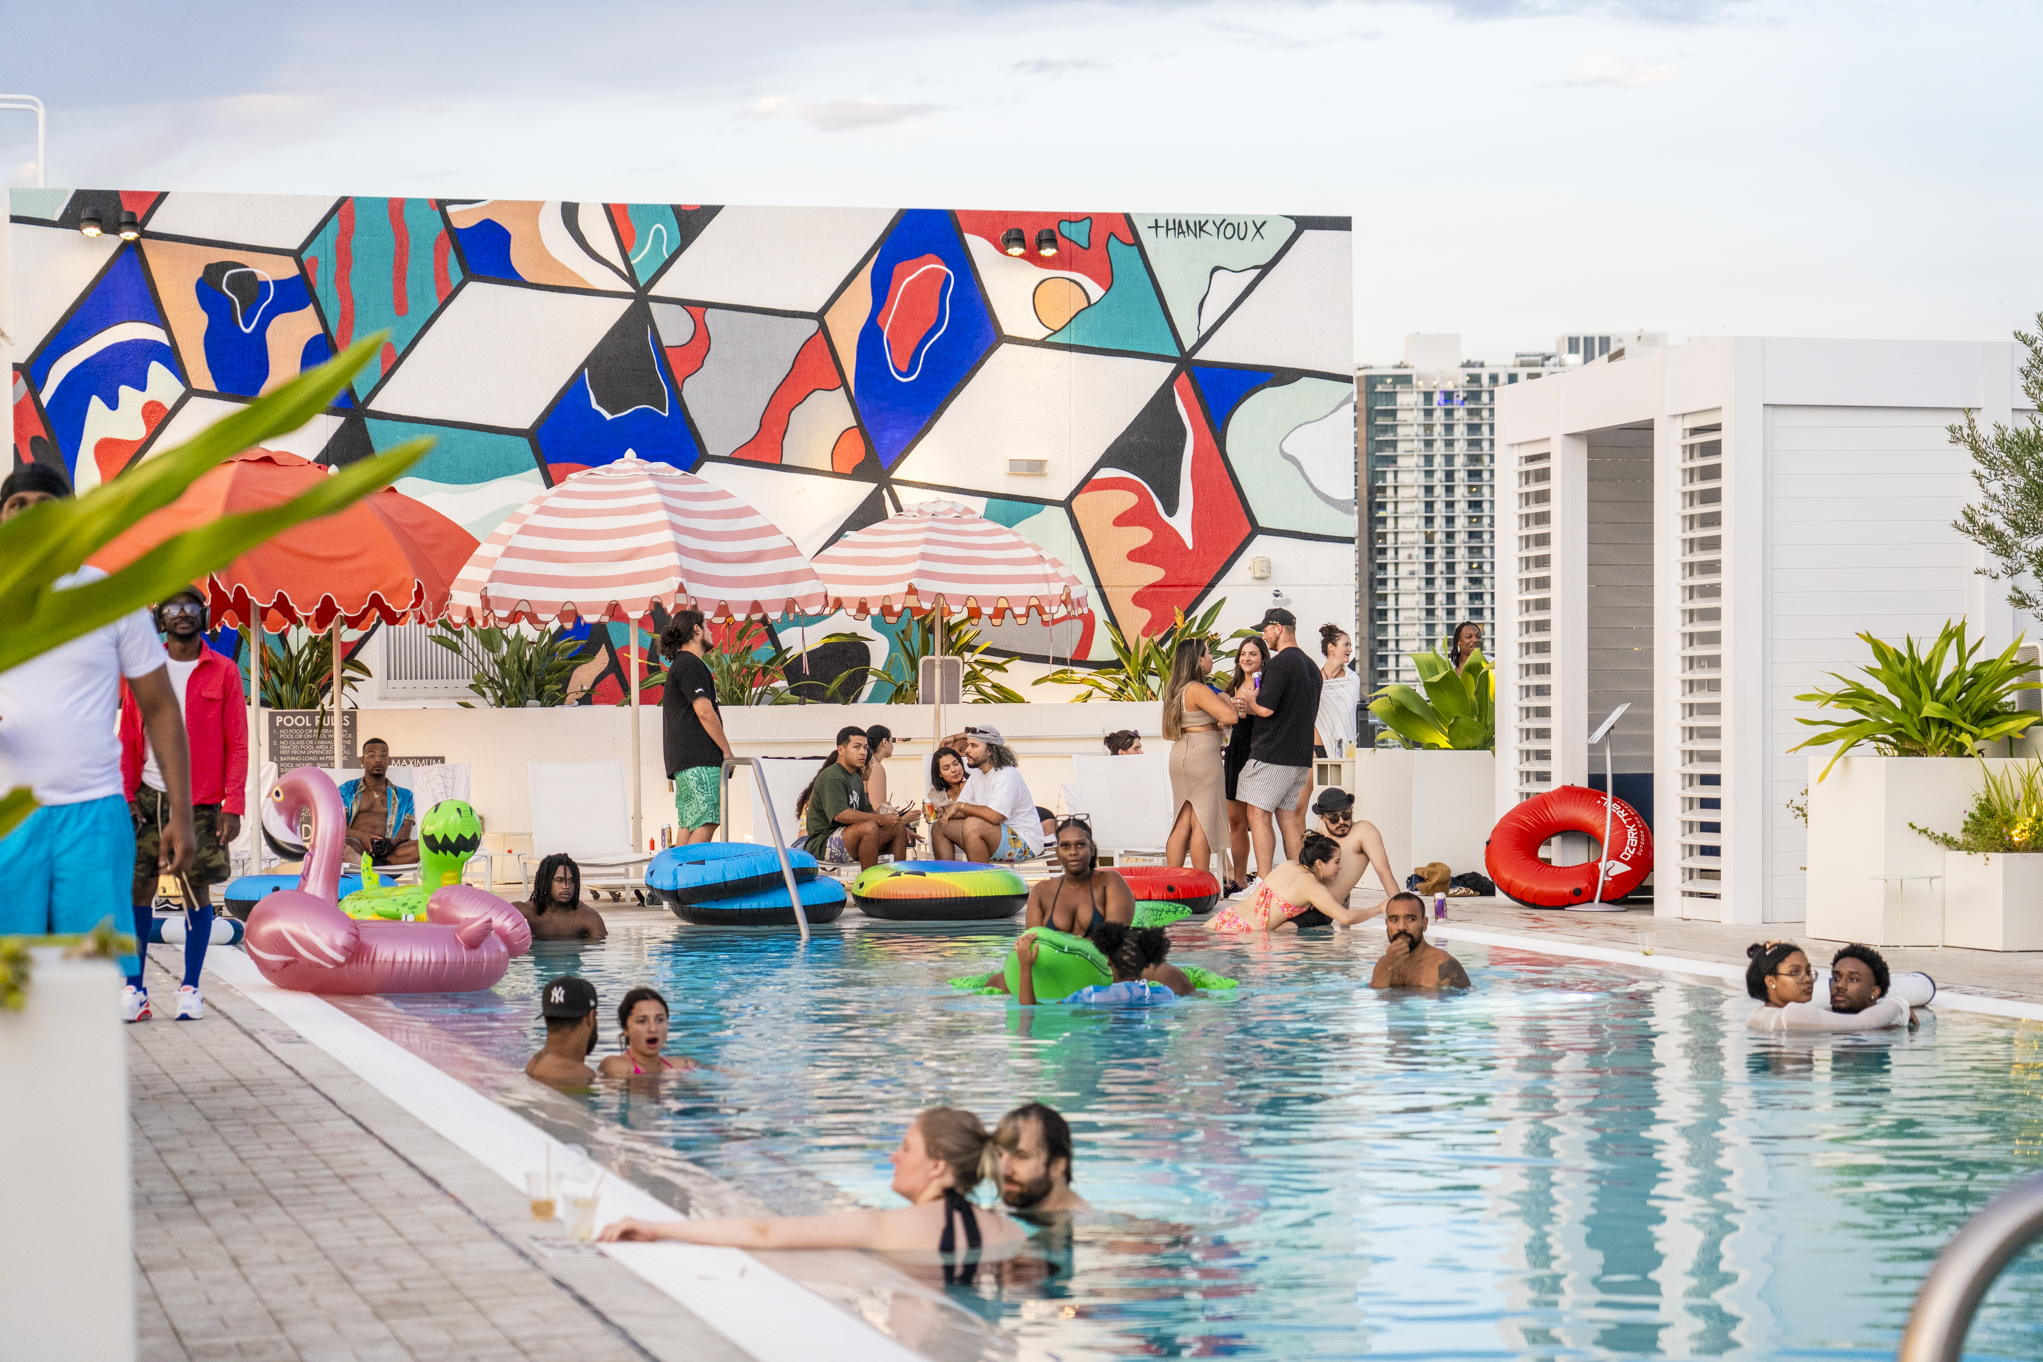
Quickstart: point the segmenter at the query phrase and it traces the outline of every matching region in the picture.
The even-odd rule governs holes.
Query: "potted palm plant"
[[[2029,760],[2010,764],[2003,771],[1983,770],[1979,789],[1956,834],[1912,824],[1914,831],[1944,849],[1944,943],[1949,946],[1998,951],[2043,950],[2043,762]]]
[[[1421,865],[1437,860],[1458,871],[1481,870],[1495,807],[1495,673],[1480,651],[1473,652],[1458,671],[1440,651],[1412,653],[1420,687],[1395,684],[1384,687],[1368,705],[1396,742],[1357,752],[1355,793],[1361,816],[1375,823],[1384,838],[1394,874],[1401,879]]]
[[[1795,697],[1838,715],[1798,716],[1798,722],[1820,730],[1790,751],[1812,749],[1808,802],[1807,917],[1809,934],[1830,939],[1916,944],[1935,940],[1938,933],[1932,878],[1946,875],[1945,850],[1916,829],[1955,826],[1967,817],[1982,766],[1992,773],[2015,763],[1994,750],[2038,721],[2038,714],[2014,707],[2016,693],[2039,688],[2033,664],[2017,660],[2020,639],[1998,654],[1980,658],[1982,642],[1970,639],[1963,621],[1948,622],[1926,647],[1910,636],[1898,647],[1862,633],[1874,660],[1853,678],[1832,674],[1839,686]]]

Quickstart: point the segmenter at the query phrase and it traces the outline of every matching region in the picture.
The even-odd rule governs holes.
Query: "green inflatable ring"
[[[1162,927],[1191,915],[1193,911],[1190,905],[1183,902],[1173,902],[1137,900],[1132,926],[1137,928]]]
[[[1036,999],[1040,1002],[1059,1002],[1083,987],[1111,982],[1111,968],[1105,956],[1088,940],[1046,928],[1037,928],[1033,930],[1037,950],[1032,976]],[[1019,997],[1019,964],[1017,955],[1011,948],[1003,965],[1009,995]]]

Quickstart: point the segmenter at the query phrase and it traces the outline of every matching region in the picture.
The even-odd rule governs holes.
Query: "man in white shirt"
[[[1034,799],[1000,730],[989,725],[967,725],[964,757],[971,770],[957,800],[943,809],[931,829],[937,857],[985,863],[1022,860],[1042,853],[1044,834]]]
[[[0,674],[0,793],[26,784],[40,807],[0,843],[0,934],[79,934],[110,919],[118,930],[132,925],[128,898],[136,835],[124,791],[117,728],[120,679],[127,677],[141,709],[147,736],[158,758],[172,810],[160,844],[159,864],[165,872],[182,872],[194,846],[186,739],[178,699],[167,670],[167,656],[147,613],[139,610]],[[0,524],[72,492],[63,474],[45,464],[25,464],[0,481]],[[88,566],[59,580],[59,590],[102,578],[105,574]],[[134,971],[134,957],[122,960],[123,973]]]

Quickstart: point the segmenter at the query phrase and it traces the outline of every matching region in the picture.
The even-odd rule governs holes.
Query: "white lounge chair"
[[[609,888],[615,901],[627,888],[642,898],[642,871],[652,856],[633,847],[630,838],[630,810],[624,761],[617,759],[582,763],[527,762],[533,851],[516,854],[519,879],[528,892],[539,861],[549,854],[566,853],[577,861],[585,890]]]
[[[1167,752],[1113,756],[1084,754],[1073,756],[1073,781],[1061,789],[1068,813],[1086,814],[1100,852],[1119,861],[1135,856],[1162,857],[1173,819]]]

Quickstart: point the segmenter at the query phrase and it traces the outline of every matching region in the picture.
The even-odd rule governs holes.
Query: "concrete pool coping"
[[[842,1293],[819,1293],[801,1260],[824,1255],[751,1254],[738,1250],[664,1244],[604,1246],[583,1269],[614,1263],[673,1301],[741,1353],[765,1362],[808,1361],[827,1337],[827,1355],[864,1362],[902,1362],[910,1358],[1011,1355],[1014,1350],[995,1325],[963,1329],[951,1315],[970,1317],[935,1293],[928,1303],[945,1317],[929,1343],[912,1348],[870,1323]],[[211,951],[209,971],[496,1178],[522,1193],[524,1173],[551,1158],[561,1168],[573,1157],[568,1142],[327,999],[275,987],[238,950]],[[1458,941],[1742,985],[1743,964],[1663,951],[1643,955],[1634,938],[1638,931],[1660,932],[1663,921],[1646,914],[1540,915],[1568,931],[1511,929],[1498,922],[1492,902],[1455,900],[1444,928],[1449,949]],[[624,1217],[674,1219],[676,1209],[633,1180],[644,1175],[613,1170],[602,1186],[599,1222]],[[2043,1020],[2043,1003],[1944,988],[1936,1006],[2024,1020]],[[614,911],[607,915],[645,925],[674,921],[660,910]],[[838,930],[898,930],[902,923],[838,923]],[[1591,932],[1614,943],[1634,934],[1630,947],[1583,938]],[[1726,929],[1699,923],[1735,936],[1768,929]],[[580,1107],[547,1093],[557,1104]]]

